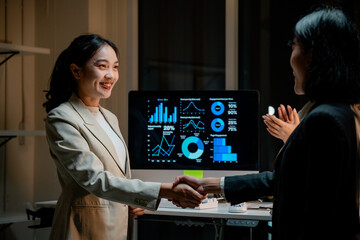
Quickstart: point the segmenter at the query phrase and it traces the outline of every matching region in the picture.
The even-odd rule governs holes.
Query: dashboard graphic
[[[205,123],[201,121],[197,121],[197,124],[195,121],[191,120],[188,123],[183,125],[183,129],[189,128],[187,127],[194,129],[192,130],[201,129],[205,129],[205,126],[204,128]]]
[[[195,169],[214,170],[218,169],[229,170],[258,170],[258,114],[259,96],[257,91],[251,90],[242,91],[130,91],[129,96],[129,149],[132,169]]]
[[[205,109],[201,109],[197,107],[193,101],[192,101],[188,104],[187,108],[186,106],[183,110],[182,109],[183,113],[191,113],[189,114],[194,113],[201,113],[205,111]]]
[[[170,143],[169,143],[164,135],[162,138],[160,144],[156,145],[155,148],[152,149],[152,156],[160,157],[161,156],[170,156],[175,146],[175,145],[171,144],[174,142],[175,135],[174,134]]]
[[[177,121],[177,107],[174,107],[173,109],[173,113],[170,115],[168,115],[168,107],[164,107],[162,102],[156,107],[155,108],[155,113],[151,115],[149,119],[149,123],[176,123]]]

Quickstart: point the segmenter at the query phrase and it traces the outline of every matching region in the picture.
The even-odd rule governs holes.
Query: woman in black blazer
[[[263,196],[274,196],[273,223],[273,239],[356,239],[359,233],[359,161],[358,144],[355,126],[355,114],[349,106],[360,102],[360,86],[358,66],[359,43],[358,35],[354,26],[341,10],[330,8],[318,9],[299,20],[295,26],[290,63],[295,77],[294,92],[299,95],[306,95],[313,105],[309,112],[290,136],[276,159],[275,171],[249,175],[220,178],[197,179],[187,176],[178,177],[177,181],[185,181],[198,189],[202,193],[224,193],[227,201],[233,204],[256,199]]]

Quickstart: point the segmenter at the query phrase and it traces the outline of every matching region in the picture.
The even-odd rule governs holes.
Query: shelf
[[[49,55],[50,53],[50,49],[46,48],[33,47],[6,43],[0,43],[0,55],[7,54],[9,55],[4,60],[0,62],[0,66],[1,65],[3,64],[13,56],[17,54],[25,55],[42,54]]]
[[[4,53],[15,52],[19,53],[20,54],[26,54],[24,55],[31,54],[42,54],[49,55],[50,53],[50,49],[46,48],[33,47],[29,46],[20,45],[5,43],[0,43],[0,54]]]
[[[44,130],[6,130],[0,130],[0,138],[5,138],[5,140],[1,142],[0,143],[0,147],[7,143],[7,142],[13,138],[20,136],[44,136],[46,135]]]
[[[45,131],[43,130],[0,130],[0,137],[7,137],[28,136],[45,136]]]

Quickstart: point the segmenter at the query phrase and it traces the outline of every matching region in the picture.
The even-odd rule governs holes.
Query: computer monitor
[[[137,178],[147,181],[159,181],[163,182],[173,181],[176,176],[184,174],[184,170],[201,170],[204,177],[217,177],[258,172],[259,152],[258,136],[259,116],[259,93],[255,90],[240,90],[238,91],[130,91],[129,96],[129,128],[128,145],[133,178]]]

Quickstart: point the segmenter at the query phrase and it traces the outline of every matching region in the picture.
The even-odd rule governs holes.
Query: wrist
[[[206,194],[211,193],[221,193],[221,188],[220,181],[221,183],[221,178],[205,178],[207,179],[202,179],[203,182],[202,187],[203,185],[203,189]]]
[[[159,194],[158,198],[167,198],[167,199],[171,198],[172,193],[172,189],[173,185],[172,183],[161,183]]]

